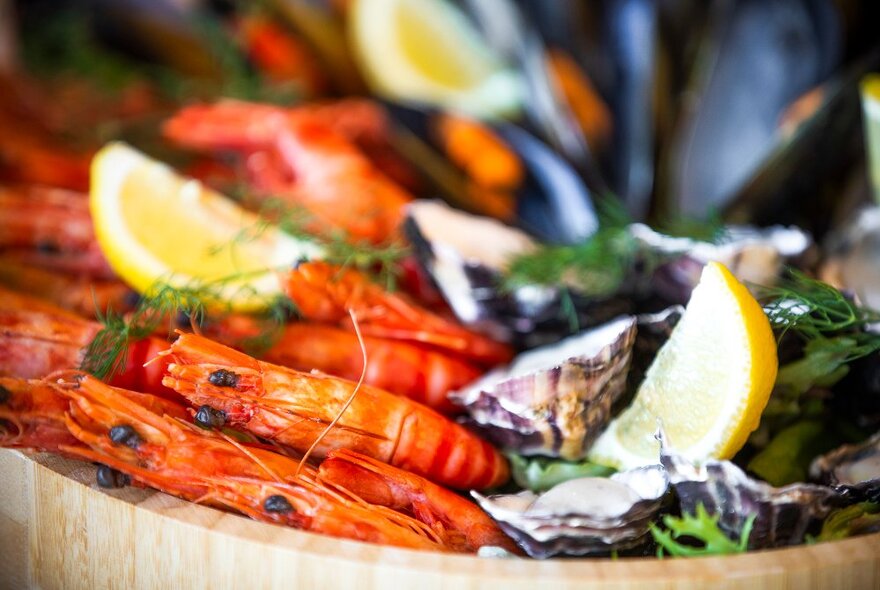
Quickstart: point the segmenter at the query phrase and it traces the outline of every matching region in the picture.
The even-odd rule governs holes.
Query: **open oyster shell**
[[[476,492],[471,493],[484,510],[532,557],[545,558],[557,555],[587,555],[631,548],[644,542],[668,487],[668,480],[664,469],[658,464],[615,474],[609,478],[588,477],[571,480],[560,484],[540,495],[527,491],[509,495],[484,496]]]
[[[826,516],[835,503],[837,494],[829,487],[809,484],[794,484],[779,488],[751,478],[730,461],[711,460],[697,467],[680,455],[668,449],[661,438],[661,463],[666,468],[670,482],[679,498],[682,512],[694,514],[698,504],[703,504],[709,514],[720,514],[719,527],[734,538],[739,538],[747,520],[752,514],[756,515],[749,541],[750,549],[795,545],[802,542],[805,534],[811,527]]]
[[[450,395],[451,400],[465,407],[473,424],[498,446],[525,455],[541,455],[574,460],[580,459],[610,419],[611,406],[624,391],[636,330],[635,317],[625,316],[557,343],[521,354],[507,367],[493,371],[466,388]]]
[[[880,503],[880,431],[866,441],[855,445],[845,445],[814,460],[810,468],[811,478],[831,486],[848,502],[871,501]]]
[[[643,224],[630,225],[630,233],[648,249],[674,259],[655,270],[654,289],[670,301],[683,303],[687,301],[691,291],[698,281],[704,264],[715,260],[727,266],[738,279],[760,285],[770,285],[774,283],[784,262],[801,256],[813,245],[811,236],[799,228],[777,226],[766,228],[758,228],[747,226],[726,226],[724,237],[717,242],[704,242],[688,238],[669,236],[658,232]]]
[[[568,322],[562,311],[563,299],[561,290],[554,286],[526,285],[508,289],[499,288],[507,266],[514,257],[532,252],[538,245],[528,234],[491,218],[478,216],[454,209],[439,201],[420,200],[408,205],[404,230],[413,247],[418,260],[461,322],[498,340],[512,342],[530,348],[558,339],[558,333],[569,333]],[[632,306],[624,300],[581,300],[577,293],[572,293],[579,324],[585,326],[601,323],[627,311]]]

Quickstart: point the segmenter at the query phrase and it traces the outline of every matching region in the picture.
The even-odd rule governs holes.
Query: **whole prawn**
[[[0,186],[0,210],[4,211],[0,218],[0,248],[6,257],[30,265],[77,275],[106,279],[114,276],[96,241],[88,203],[88,195],[80,192],[35,185],[20,185],[16,186]]]
[[[338,412],[352,395],[355,383],[326,375],[301,372],[260,361],[201,336],[182,333],[166,354],[167,369],[163,384],[178,392],[195,405],[205,405],[222,412],[226,423],[305,453],[323,434],[327,434],[314,449],[316,456],[324,456],[332,449],[346,448],[416,473],[441,484],[464,489],[494,487],[506,481],[509,475],[508,463],[493,447],[464,428],[425,406],[370,386],[361,387],[341,416]],[[325,433],[326,427],[337,419],[336,426]]]
[[[484,366],[490,366],[509,361],[513,355],[512,349],[508,346],[476,333],[425,309],[402,294],[388,292],[358,271],[318,261],[301,263],[284,277],[286,293],[296,305],[299,312],[309,320],[347,326],[348,309],[355,311],[364,335],[417,343],[461,357]]]
[[[0,374],[27,379],[39,379],[57,371],[80,368],[89,346],[102,328],[100,324],[87,320],[47,302],[22,294],[0,288]],[[110,379],[113,385],[177,398],[176,394],[160,384],[164,370],[161,357],[156,361],[159,352],[167,348],[167,342],[152,336],[129,343],[119,364],[123,368]]]
[[[231,150],[245,154],[252,183],[260,193],[276,195],[304,208],[316,219],[317,228],[342,229],[352,241],[386,242],[397,234],[404,215],[403,207],[412,197],[380,172],[359,149],[320,117],[313,116],[308,110],[286,109],[269,105],[231,101],[223,101],[212,105],[196,105],[184,108],[164,124],[164,135],[178,144],[202,150]]]
[[[197,427],[180,418],[157,412],[137,398],[110,387],[93,378],[85,376],[58,389],[71,401],[65,424],[81,445],[70,447],[62,445],[62,451],[81,458],[102,463],[128,475],[134,481],[192,501],[237,511],[254,519],[352,539],[418,549],[463,551],[476,549],[456,541],[462,534],[456,531],[443,535],[417,519],[385,506],[365,501],[342,485],[329,487],[317,477],[315,469],[289,457],[258,446],[239,442],[221,433]]]
[[[364,383],[398,395],[403,395],[446,414],[458,412],[458,408],[447,399],[448,392],[457,390],[478,378],[482,373],[480,367],[467,361],[420,344],[385,338],[366,336],[360,342],[355,333],[335,326],[310,322],[288,323],[269,347],[258,355],[261,360],[302,371],[315,370],[354,381],[360,377],[363,367],[361,343],[366,350],[369,358],[364,377]],[[260,335],[260,328],[250,316],[233,315],[217,321],[208,321],[202,327],[202,334],[234,347]]]

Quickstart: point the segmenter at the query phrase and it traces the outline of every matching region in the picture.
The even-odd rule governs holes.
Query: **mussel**
[[[539,495],[526,491],[517,494],[486,496],[471,492],[481,506],[531,557],[544,558],[560,555],[578,556],[596,554],[607,554],[612,551],[632,548],[644,543],[649,535],[649,525],[653,522],[668,488],[668,480],[664,469],[659,465],[651,465],[612,475],[608,478],[592,477],[575,479],[562,483]]]

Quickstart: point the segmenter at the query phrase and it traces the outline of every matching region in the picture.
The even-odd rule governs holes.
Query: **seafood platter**
[[[853,0],[583,0],[265,0],[259,1],[0,0],[0,547],[0,588],[422,587],[427,588],[880,588],[880,35],[880,4]]]

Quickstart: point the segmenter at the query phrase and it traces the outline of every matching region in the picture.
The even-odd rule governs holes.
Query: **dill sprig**
[[[880,322],[880,312],[868,308],[857,304],[831,285],[811,278],[797,270],[789,269],[785,278],[775,287],[760,287],[759,292],[760,298],[765,301],[764,310],[772,324],[784,332],[792,331],[808,341],[839,334],[843,332],[858,331],[873,323]],[[857,339],[863,341],[867,340],[880,342],[880,336],[867,333],[855,333]]]
[[[618,289],[632,265],[638,248],[636,241],[627,229],[631,219],[619,201],[611,198],[600,201],[597,205],[600,228],[583,242],[578,244],[562,246],[547,245],[513,259],[507,269],[503,287],[512,289],[526,285],[568,285],[576,288],[580,294],[598,296],[609,295]]]
[[[280,334],[289,317],[295,312],[293,303],[283,294],[262,294],[243,281],[252,275],[273,272],[274,268],[235,274],[208,281],[195,280],[180,286],[170,281],[159,281],[144,294],[133,312],[125,316],[110,310],[98,314],[97,318],[103,327],[88,346],[80,367],[84,371],[92,374],[101,379],[109,379],[126,368],[127,354],[131,344],[167,328],[169,334],[184,321],[194,328],[202,326],[209,313],[220,315],[233,312],[233,301],[246,299],[264,310],[257,317],[261,325],[259,334],[243,340],[239,345],[251,353],[261,352],[271,346]]]
[[[344,268],[354,268],[371,275],[388,290],[395,290],[400,270],[400,263],[410,252],[408,246],[398,240],[379,244],[362,241],[356,241],[344,230],[333,228],[324,228],[310,212],[303,208],[289,203],[280,198],[274,197],[264,200],[258,212],[260,219],[256,223],[239,231],[228,244],[219,245],[218,249],[233,248],[237,245],[258,239],[271,228],[277,228],[296,239],[314,244],[320,250],[319,259]]]
[[[615,293],[640,264],[642,268],[641,274],[646,276],[660,259],[657,255],[649,251],[634,237],[629,228],[633,221],[620,201],[612,197],[607,197],[597,202],[599,229],[582,243],[565,246],[544,245],[535,251],[515,258],[508,267],[504,286],[511,288],[532,284],[547,285],[566,285],[582,295],[600,297]],[[717,243],[727,237],[727,230],[719,215],[711,215],[704,219],[683,217],[671,218],[656,225],[656,231],[673,237],[686,237],[699,241]]]
[[[97,312],[97,318],[103,327],[88,346],[80,368],[100,379],[108,379],[125,369],[128,349],[131,343],[145,338],[153,334],[165,323],[183,313],[187,314],[192,322],[200,325],[205,315],[205,300],[200,293],[192,289],[173,287],[167,284],[157,284],[139,303],[135,310],[126,318],[110,309],[103,313]]]
[[[658,546],[658,557],[662,557],[664,553],[676,557],[692,557],[741,553],[747,551],[749,538],[756,517],[753,513],[746,519],[738,540],[731,539],[718,525],[720,514],[709,515],[703,504],[698,504],[694,515],[684,513],[680,518],[669,515],[663,517],[664,530],[655,524],[651,524],[651,533]],[[680,543],[679,538],[691,539],[700,545]]]

